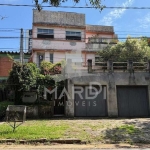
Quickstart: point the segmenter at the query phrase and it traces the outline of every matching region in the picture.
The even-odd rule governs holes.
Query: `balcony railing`
[[[150,72],[150,64],[149,60],[148,62],[134,62],[131,60],[130,60],[126,62],[114,62],[110,60],[106,62],[98,62],[94,63],[97,65],[95,66],[90,64],[92,64],[92,61],[88,61],[88,69],[89,67],[88,71],[88,73],[90,69],[91,74],[93,72],[103,72],[101,71],[106,72],[104,71],[111,72],[128,72],[132,73],[137,72]]]

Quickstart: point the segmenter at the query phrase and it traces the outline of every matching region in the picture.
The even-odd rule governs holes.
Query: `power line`
[[[29,39],[33,39],[37,40],[35,39],[44,40],[50,40],[52,41],[55,40],[53,41],[58,40],[73,41],[80,41],[84,39],[90,39],[88,38],[81,38],[81,40],[68,40],[65,38],[31,38]],[[17,39],[21,37],[13,36],[3,36],[5,37],[1,36],[0,39]],[[117,39],[115,40],[120,39],[127,39],[127,37],[122,37],[118,38],[120,37],[116,38],[103,37],[100,37],[98,38],[107,39],[105,40],[110,39]],[[142,37],[143,36],[139,37],[130,37],[130,39],[141,39]],[[24,37],[24,39],[28,38],[27,39],[30,37]],[[92,38],[91,36],[90,38]],[[95,39],[97,39],[96,37]]]
[[[0,28],[0,32],[12,32],[13,31],[17,33],[21,33],[18,31],[14,31],[17,30],[21,30],[18,28]],[[150,33],[150,32],[145,32],[147,31],[143,32],[145,31],[133,31],[129,30],[127,31],[121,30],[123,31],[114,31],[117,32],[128,32],[132,33],[130,32],[137,33]],[[26,32],[26,30],[33,30],[31,29],[24,29],[24,32]],[[37,33],[37,31],[32,31],[32,33]],[[58,30],[57,28],[57,31],[61,31],[63,30]],[[107,27],[106,25],[105,27]],[[67,31],[66,29],[65,31]],[[86,25],[85,24],[85,26],[86,26]],[[100,24],[100,26],[101,26],[101,25]],[[60,34],[61,34],[61,33],[60,32]]]
[[[104,6],[104,9],[150,9],[150,7],[118,7],[108,6]],[[86,6],[56,6],[58,7],[54,6],[46,5],[48,6],[42,6],[43,8],[46,7],[54,8],[52,7],[57,8],[96,8],[91,6],[90,7],[88,6],[84,7]],[[16,4],[0,4],[0,6],[7,6],[22,7],[36,7],[36,5],[28,5],[22,4],[24,5]]]
[[[120,32],[131,32],[129,33],[133,35],[134,33],[134,35],[143,34],[150,34],[150,32],[146,32],[140,31],[142,32],[131,31],[133,32],[127,31],[119,31]],[[11,32],[16,33],[20,33],[20,32],[13,30],[0,30],[0,32],[10,32],[13,33]],[[128,33],[119,33],[119,35],[125,35]],[[60,33],[56,32],[58,33],[55,33],[55,35],[58,34],[65,34],[61,32]],[[36,34],[39,32],[35,31],[31,33],[36,33]],[[119,32],[117,31],[115,31],[115,32]],[[59,31],[61,31],[60,29]],[[67,31],[66,29],[65,31]],[[24,33],[26,33],[25,31]],[[57,29],[57,31],[58,31],[58,30]],[[102,32],[102,34],[103,34],[103,33]]]

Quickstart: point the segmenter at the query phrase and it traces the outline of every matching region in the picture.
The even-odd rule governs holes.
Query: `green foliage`
[[[49,75],[60,74],[62,69],[65,65],[65,61],[63,60],[57,63],[53,64],[51,62],[43,61],[42,61],[40,66],[41,70],[41,73],[45,75]]]
[[[40,0],[44,3],[48,3],[53,6],[57,6],[56,7],[61,5],[61,4],[66,2],[69,0]],[[89,0],[90,5],[97,9],[97,8],[101,10],[106,7],[102,5],[101,4],[101,0]],[[34,0],[36,4],[38,10],[40,11],[42,7],[41,6],[38,2],[37,0]],[[74,2],[76,4],[80,2],[82,0],[72,0],[72,2]],[[87,2],[85,0],[85,5],[88,6]]]
[[[115,45],[109,45],[103,49],[98,52],[98,53],[101,57],[101,61],[107,61],[109,59],[113,59],[113,61],[124,62],[125,62],[130,59],[132,59],[134,61],[140,62],[144,61],[144,59],[146,56],[149,60],[150,58],[150,47],[148,46],[148,42],[144,38],[138,39],[131,39],[129,36],[125,42],[119,42]]]
[[[38,96],[43,95],[42,92],[43,94],[44,87],[49,87],[53,88],[58,85],[56,85],[54,80],[51,76],[51,74],[53,75],[61,73],[61,67],[64,66],[65,66],[65,61],[62,61],[58,63],[54,64],[51,63],[46,61],[41,62],[41,66],[40,70],[34,63],[27,63],[22,65],[20,62],[14,62],[13,65],[12,69],[10,72],[10,74],[8,80],[9,87],[15,91],[15,104],[21,104],[22,102],[22,96],[24,91],[30,91],[35,88],[38,93]]]
[[[7,106],[9,105],[13,105],[13,102],[7,101],[4,101],[0,102],[0,118],[4,117],[6,112]]]
[[[21,98],[22,100],[23,91],[30,91],[31,88],[35,88],[37,83],[37,76],[39,76],[40,72],[36,65],[37,64],[31,63],[27,63],[22,65],[20,62],[16,62],[14,61],[12,69],[10,72],[8,79],[9,88],[13,89],[15,92],[15,104],[21,104],[22,102]]]
[[[39,74],[39,70],[34,63],[29,63],[22,65],[22,64],[18,62],[14,62],[12,69],[10,72],[10,74],[8,80],[8,84],[10,84],[10,88],[11,87],[16,90],[21,91],[27,91],[31,89],[29,88],[35,87],[36,83],[36,79]]]

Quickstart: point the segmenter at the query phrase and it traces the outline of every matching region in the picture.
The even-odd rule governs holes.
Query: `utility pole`
[[[24,56],[23,51],[23,29],[21,28],[20,43],[20,61],[22,65],[23,63],[23,54]]]

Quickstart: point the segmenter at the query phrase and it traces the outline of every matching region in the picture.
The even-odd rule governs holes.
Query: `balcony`
[[[88,43],[86,43],[86,50],[89,51],[98,51],[104,48],[109,45],[114,45],[118,42],[117,41],[109,39],[95,38],[89,38]]]
[[[86,46],[86,50],[89,51],[98,51],[102,49],[108,45],[109,44],[100,44],[96,43],[98,44],[94,43],[87,43]]]
[[[66,40],[62,41],[60,41],[56,40],[58,41],[53,40],[39,39],[33,39],[33,49],[42,49],[46,50],[44,49],[60,50],[84,50],[85,48],[85,42],[81,41],[66,41],[68,40],[64,41]]]

